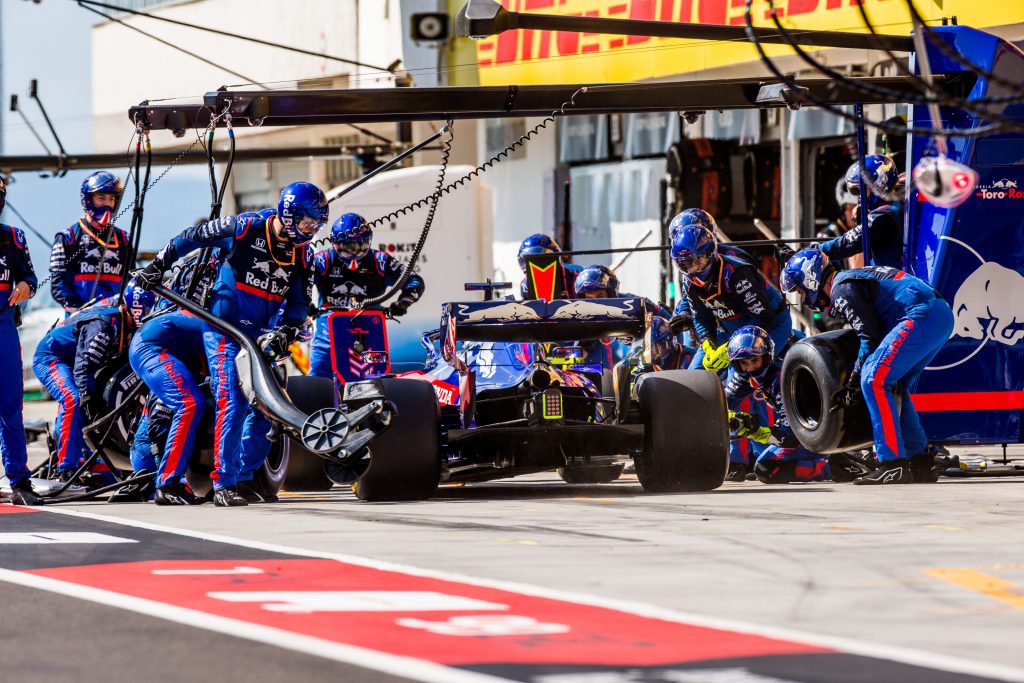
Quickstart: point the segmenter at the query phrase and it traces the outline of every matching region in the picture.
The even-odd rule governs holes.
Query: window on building
[[[498,119],[487,119],[485,123],[485,158],[491,158],[520,138],[526,133],[526,118]],[[509,155],[509,159],[521,159],[526,157],[525,146],[519,146]]]

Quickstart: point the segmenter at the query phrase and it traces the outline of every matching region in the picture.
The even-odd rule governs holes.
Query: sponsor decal
[[[992,182],[986,185],[979,185],[975,191],[975,197],[986,200],[1024,200],[1024,190],[1019,188],[1020,181],[1012,179],[1004,178]],[[956,183],[957,180],[955,176],[952,182]]]

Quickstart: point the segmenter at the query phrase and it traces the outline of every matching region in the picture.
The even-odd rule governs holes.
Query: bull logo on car
[[[492,322],[512,322],[528,320],[540,320],[541,316],[529,307],[519,303],[511,302],[505,304],[471,311],[471,305],[459,304],[460,323]]]
[[[1009,346],[1014,346],[1024,339],[1024,275],[994,262],[987,261],[971,246],[955,238],[942,235],[941,239],[960,245],[969,251],[979,260],[980,264],[961,284],[953,297],[952,309],[954,316],[954,324],[951,337],[979,340],[978,346],[967,356],[950,364],[925,368],[929,370],[948,369],[962,364],[974,357],[990,340]]]
[[[625,301],[623,307],[580,300],[569,302],[562,306],[551,316],[551,320],[561,320],[565,319],[578,320],[587,320],[599,317],[625,319],[633,318],[633,301]]]

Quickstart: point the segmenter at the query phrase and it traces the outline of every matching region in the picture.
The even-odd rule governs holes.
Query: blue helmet
[[[873,154],[865,157],[863,161],[863,170],[867,180],[867,187],[869,194],[876,197],[885,198],[893,193],[900,175],[894,160],[890,156],[879,154]],[[847,188],[854,194],[859,194],[860,183],[862,175],[861,162],[857,161],[850,166],[845,176]]]
[[[591,265],[584,269],[577,277],[575,281],[575,292],[580,298],[589,292],[604,291],[606,297],[618,297],[619,280],[609,267],[602,265]]]
[[[373,234],[372,230],[361,215],[354,213],[345,213],[335,220],[331,228],[331,241],[340,254],[346,257],[356,259],[361,258],[369,252]]]
[[[310,241],[327,222],[329,211],[328,202],[322,190],[309,182],[296,182],[288,185],[281,192],[277,215],[281,222],[289,239],[293,244],[300,245]]]
[[[86,177],[81,186],[80,192],[82,205],[87,215],[94,221],[102,226],[108,225],[111,221],[113,211],[120,202],[124,188],[123,184],[117,176],[107,171],[98,171]],[[98,193],[113,194],[115,198],[115,207],[98,207],[93,204],[92,197]]]
[[[703,286],[709,279],[717,260],[718,250],[717,241],[713,232],[705,226],[699,223],[681,225],[672,237],[671,256],[684,275],[699,286]]]
[[[826,293],[822,290],[822,286],[834,269],[827,256],[816,248],[808,248],[800,251],[790,258],[784,267],[780,276],[780,287],[785,292],[799,292],[805,304],[814,310],[822,310],[829,306],[829,299]]]
[[[656,370],[676,369],[679,361],[681,346],[677,336],[672,331],[667,321],[659,316],[652,316],[649,337],[647,342],[651,361]]]
[[[690,225],[697,225],[705,227],[714,235],[717,230],[717,223],[711,214],[699,208],[691,208],[685,210],[674,217],[670,223],[669,228],[669,233],[670,239],[674,239],[677,233],[684,227]]]
[[[150,313],[156,302],[156,296],[154,292],[140,288],[133,279],[128,284],[125,290],[124,298],[126,307],[137,325],[140,325],[142,320]]]
[[[738,361],[763,356],[767,356],[760,370],[751,374],[758,376],[762,375],[769,365],[774,356],[774,342],[763,328],[753,325],[746,325],[738,329],[732,334],[728,343],[728,356],[734,370],[742,375],[749,374],[742,370]]]
[[[526,259],[523,256],[529,255],[549,253],[561,253],[561,248],[553,238],[544,234],[536,233],[524,239],[519,248],[518,253],[518,262],[523,272],[527,271]]]

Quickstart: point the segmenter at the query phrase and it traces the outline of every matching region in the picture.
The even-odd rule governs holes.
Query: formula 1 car
[[[649,492],[708,491],[722,485],[727,470],[729,437],[726,406],[721,384],[712,373],[677,370],[638,375],[635,386],[605,396],[600,367],[573,364],[580,347],[559,345],[566,340],[594,340],[606,337],[644,338],[651,318],[643,299],[591,299],[587,300],[482,301],[444,304],[440,329],[422,336],[428,356],[425,369],[383,382],[402,382],[402,401],[390,429],[370,444],[366,470],[353,489],[364,500],[426,499],[434,493],[439,482],[477,482],[563,468],[568,479],[593,467],[604,475],[625,457],[633,457],[641,485]],[[401,456],[380,457],[379,449],[393,439],[402,439]],[[340,471],[328,463],[325,471],[334,482],[350,483],[351,471]]]

